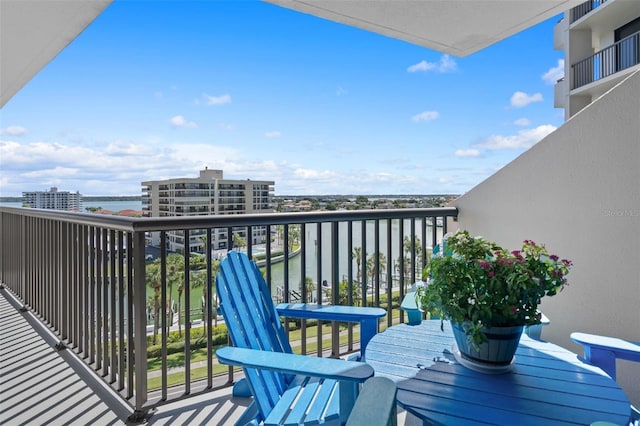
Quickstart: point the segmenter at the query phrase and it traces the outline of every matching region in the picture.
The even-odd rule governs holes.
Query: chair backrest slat
[[[291,348],[270,295],[268,288],[257,266],[243,253],[231,251],[221,263],[216,282],[222,312],[234,346],[259,350],[292,353]],[[265,415],[269,413],[286,388],[291,378],[276,372],[244,369],[261,412]]]
[[[228,258],[235,271],[242,271],[242,275],[237,282],[239,284],[238,289],[243,297],[242,299],[255,317],[251,317],[255,322],[257,334],[259,338],[262,350],[269,350],[288,353],[293,353],[278,314],[273,303],[268,287],[257,265],[248,258],[244,253],[230,252]]]

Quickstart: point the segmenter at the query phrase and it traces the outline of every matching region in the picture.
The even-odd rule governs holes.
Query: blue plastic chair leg
[[[243,378],[234,383],[233,387],[232,394],[235,397],[251,397],[252,395],[248,382],[246,379],[247,378]]]

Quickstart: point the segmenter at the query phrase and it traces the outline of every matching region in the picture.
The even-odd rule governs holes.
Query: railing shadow
[[[0,290],[0,324],[2,324],[2,337],[0,341],[0,357],[4,360],[0,365],[0,417],[4,424],[125,424],[127,418],[132,412],[131,408],[105,385],[69,350],[56,351],[55,346],[59,340],[28,311],[21,311],[22,306],[5,287]],[[11,354],[10,362],[6,362],[8,354]]]

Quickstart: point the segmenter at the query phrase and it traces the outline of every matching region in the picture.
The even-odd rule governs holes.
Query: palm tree
[[[304,301],[304,302],[311,303],[313,299],[313,294],[315,290],[316,287],[312,279],[312,278],[307,276],[305,279],[305,284],[307,299],[309,299]]]
[[[371,279],[372,284],[375,280],[375,276],[379,276],[380,272],[386,268],[386,257],[384,253],[376,252],[367,260],[366,266],[367,270],[367,274]]]
[[[276,225],[276,244],[275,244],[278,248],[282,246],[282,241],[284,238],[284,225]]]
[[[198,237],[200,241],[202,250],[203,251],[201,252],[206,254],[207,248],[207,234],[206,232],[204,233]]]
[[[181,323],[180,321],[182,294],[184,290],[185,281],[184,276],[184,260],[182,255],[173,253],[168,255],[166,259],[167,265],[167,279],[171,297],[173,294],[173,286],[177,284],[177,302],[178,324],[179,335],[181,336]]]
[[[338,291],[338,305],[349,305],[349,284],[347,279],[343,279],[339,284]],[[360,306],[361,297],[358,284],[351,287],[351,299],[353,306]]]
[[[356,281],[361,284],[361,273],[362,275],[361,260],[362,248],[360,247],[355,247],[353,250],[352,254],[353,260],[355,260],[357,268]]]
[[[147,264],[145,270],[145,279],[147,287],[150,287],[153,291],[153,295],[149,297],[147,304],[148,308],[152,310],[154,319],[153,336],[153,344],[156,345],[159,323],[161,305],[160,301],[161,289],[161,280],[160,265],[159,261],[154,261],[154,262]]]
[[[421,240],[418,238],[415,239],[415,244],[414,248],[413,253],[415,259],[415,263],[412,263],[411,241],[409,237],[405,236],[403,244],[403,248],[405,256],[404,259],[404,271],[405,276],[409,275],[412,266],[415,269],[421,265],[422,261],[422,247]]]
[[[202,272],[197,273],[191,270],[190,274],[191,280],[191,284],[193,288],[202,288],[204,304],[203,309],[203,319],[206,327],[208,324],[208,315],[213,314],[214,322],[214,326],[217,326],[217,301],[215,297],[212,301],[212,312],[208,312],[206,308],[206,302],[211,295],[208,294],[208,285],[207,274]],[[212,260],[212,288],[215,295],[216,277],[219,270],[220,262],[219,260]]]
[[[294,225],[289,225],[288,230],[288,247],[289,251],[293,251],[296,242],[298,242],[300,238],[300,225],[296,224],[292,224]]]
[[[239,249],[245,248],[247,244],[245,239],[241,237],[238,233],[233,233],[232,240],[233,238],[233,245]]]

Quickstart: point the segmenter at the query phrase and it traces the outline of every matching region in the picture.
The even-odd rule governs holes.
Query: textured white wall
[[[551,252],[573,260],[574,267],[569,277],[570,285],[557,296],[544,299],[541,307],[552,323],[543,330],[543,337],[580,354],[582,349],[568,339],[572,330],[613,336],[640,341],[640,72],[636,72],[612,90],[570,119],[564,125],[485,181],[454,202],[459,209],[459,227],[489,238],[510,248],[517,248],[525,238],[544,243]],[[640,406],[640,365],[623,362],[618,365],[618,380],[636,406]]]

